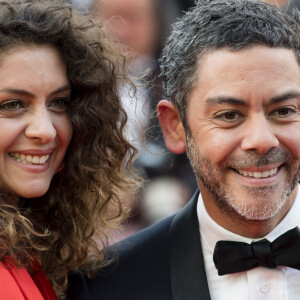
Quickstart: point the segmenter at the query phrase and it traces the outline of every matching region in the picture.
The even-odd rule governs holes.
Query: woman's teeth
[[[236,170],[238,173],[242,175],[247,177],[260,178],[266,178],[271,176],[277,173],[278,169],[279,168],[275,168],[270,170],[262,172],[255,172],[240,170]]]
[[[28,164],[33,164],[37,165],[40,164],[44,164],[48,159],[50,155],[38,156],[27,155],[18,153],[9,153],[9,156],[15,160],[21,163]]]

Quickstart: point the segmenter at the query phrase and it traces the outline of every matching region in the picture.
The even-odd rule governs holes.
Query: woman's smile
[[[25,164],[42,165],[46,163],[48,160],[50,156],[50,154],[42,155],[35,155],[25,154],[21,152],[11,152],[7,154],[13,159],[18,162]]]

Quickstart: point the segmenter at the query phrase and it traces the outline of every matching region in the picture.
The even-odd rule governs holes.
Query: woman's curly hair
[[[7,195],[3,194],[0,207],[0,260],[11,256],[19,266],[24,266],[29,270],[34,260],[38,259],[51,282],[58,297],[63,299],[67,284],[68,273],[86,269],[89,274],[104,263],[101,248],[106,245],[108,231],[119,222],[124,214],[124,209],[120,200],[120,194],[135,189],[136,181],[131,169],[132,160],[136,150],[123,136],[123,129],[127,119],[126,112],[122,109],[118,93],[119,84],[125,81],[130,84],[125,71],[125,58],[106,34],[103,28],[88,17],[74,10],[69,4],[55,0],[8,0],[0,2],[0,58],[5,59],[5,52],[21,46],[32,47],[48,45],[57,48],[65,62],[72,91],[69,115],[73,128],[73,136],[64,159],[64,168],[54,176],[47,194],[37,199],[18,199],[19,206],[7,205]]]

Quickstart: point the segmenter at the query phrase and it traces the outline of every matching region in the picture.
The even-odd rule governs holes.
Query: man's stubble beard
[[[231,217],[234,216],[243,221],[248,221],[253,220],[262,221],[267,220],[275,216],[287,202],[289,196],[295,187],[299,179],[299,164],[293,168],[292,155],[278,148],[272,149],[267,153],[263,155],[253,152],[238,158],[231,157],[226,160],[220,168],[216,169],[208,158],[202,157],[190,133],[188,131],[186,140],[187,144],[186,151],[192,167],[197,179],[211,195],[215,203],[223,212]],[[281,193],[274,197],[277,188],[280,189],[279,184],[271,186],[259,187],[254,187],[240,186],[251,198],[255,199],[255,203],[246,199],[237,199],[238,195],[226,184],[225,179],[226,172],[231,168],[241,169],[251,166],[261,166],[277,162],[284,162],[288,176]],[[271,201],[267,199],[272,197]]]

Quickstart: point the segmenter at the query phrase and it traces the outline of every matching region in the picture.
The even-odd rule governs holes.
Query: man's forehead
[[[248,74],[251,72],[263,72],[268,70],[272,71],[272,64],[274,64],[274,69],[280,65],[284,68],[288,64],[290,63],[296,67],[300,71],[298,59],[294,51],[290,49],[280,47],[270,47],[262,45],[256,45],[239,50],[232,50],[227,48],[223,48],[212,50],[206,52],[198,58],[196,76],[198,81],[209,75],[212,77],[216,77],[225,76],[224,80],[229,76],[234,76],[234,75],[238,69],[240,76],[244,72]],[[288,75],[288,71],[287,73],[284,75]],[[272,79],[272,73],[270,75]]]
[[[250,48],[234,51],[227,49],[220,49],[208,52],[200,58],[198,65],[198,74],[190,95],[197,95],[198,100],[209,105],[215,105],[224,103],[238,105],[245,105],[245,99],[249,99],[255,97],[262,98],[270,104],[292,98],[298,98],[300,90],[300,68],[293,50],[282,48],[272,48],[265,46],[255,46]]]
[[[267,45],[259,44],[255,44],[239,49],[235,49],[224,47],[219,48],[215,49],[209,49],[203,52],[198,58],[198,64],[200,68],[204,61],[208,61],[212,60],[229,58],[236,59],[237,62],[241,60],[241,56],[248,59],[253,55],[251,55],[254,51],[258,53],[265,52],[266,50],[270,52],[277,52],[278,59],[280,59],[293,56],[291,57],[297,58],[295,51],[291,49],[282,47],[271,47]]]

